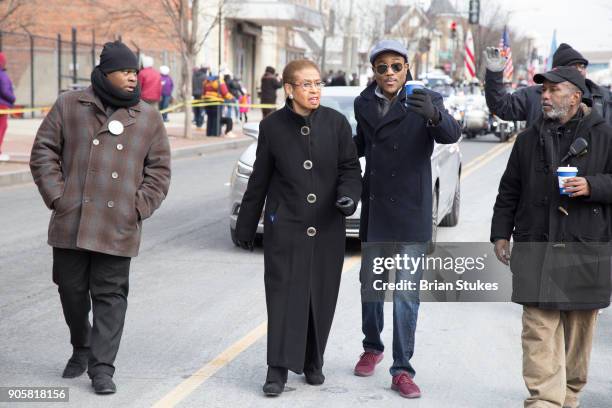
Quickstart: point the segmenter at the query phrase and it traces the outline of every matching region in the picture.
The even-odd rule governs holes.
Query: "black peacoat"
[[[304,370],[309,318],[316,341],[309,341],[309,347],[315,347],[316,360],[321,364],[336,305],[345,250],[345,218],[334,205],[338,198],[347,196],[358,202],[361,190],[360,168],[349,123],[343,115],[332,109],[321,106],[308,117],[300,116],[291,109],[289,101],[286,107],[261,120],[256,160],[240,209],[236,229],[237,240],[253,240],[265,200],[264,239],[265,286],[268,317],[268,365],[287,368],[299,374]]]
[[[491,229],[491,241],[513,238],[514,243],[512,251],[510,265],[513,276],[513,289],[512,300],[520,304],[558,310],[588,310],[609,307],[611,294],[610,251],[612,239],[612,130],[598,113],[582,105],[584,115],[576,118],[564,126],[554,127],[541,119],[518,136],[499,186],[499,192],[495,203]],[[585,177],[590,186],[590,196],[570,198],[560,195],[556,170],[561,164],[578,167],[578,177]],[[570,143],[578,137],[584,138],[589,145],[586,153],[561,163]]]
[[[442,144],[456,143],[461,133],[459,125],[445,110],[442,98],[438,93],[426,90],[431,96],[433,103],[441,113],[441,122],[436,126],[427,126],[425,119],[420,115],[409,110],[404,104],[405,94],[404,88],[395,99],[386,115],[381,118],[378,113],[378,102],[375,94],[376,82],[372,82],[355,101],[354,108],[358,125],[355,140],[360,157],[366,155],[366,166],[363,183],[360,239],[365,242],[426,242],[431,239],[432,229],[432,191],[431,158],[435,141]]]

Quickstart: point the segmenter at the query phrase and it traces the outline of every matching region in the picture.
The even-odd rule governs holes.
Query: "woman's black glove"
[[[348,216],[352,215],[354,213],[355,209],[355,204],[353,200],[349,197],[343,196],[337,200],[335,204],[336,206],[343,215]]]
[[[425,119],[434,123],[439,123],[440,115],[438,109],[434,106],[430,95],[425,91],[421,89],[415,89],[412,94],[407,96],[407,104],[409,109],[419,114],[425,118]]]
[[[254,247],[254,243],[255,242],[251,241],[238,240],[238,243],[239,247],[245,250],[249,250],[249,251],[253,252]]]

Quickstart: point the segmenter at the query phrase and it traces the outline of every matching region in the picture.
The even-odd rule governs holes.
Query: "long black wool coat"
[[[335,110],[321,106],[306,118],[292,111],[289,104],[261,121],[256,159],[246,192],[243,198],[236,227],[238,240],[253,240],[265,201],[264,238],[265,287],[268,318],[268,365],[284,367],[300,374],[304,369],[309,319],[314,339],[308,342],[310,360],[305,363],[320,365],[332,322],[338,294],[345,249],[345,218],[335,206],[336,199],[346,195],[358,203],[361,191],[360,167],[349,124],[345,117]]]

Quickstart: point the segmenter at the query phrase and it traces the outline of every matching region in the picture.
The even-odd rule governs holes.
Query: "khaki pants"
[[[574,408],[578,406],[578,395],[586,383],[593,338],[598,312],[597,310],[571,311],[548,310],[525,306],[522,319],[523,377],[530,394],[523,404],[525,408],[549,408],[567,407]]]

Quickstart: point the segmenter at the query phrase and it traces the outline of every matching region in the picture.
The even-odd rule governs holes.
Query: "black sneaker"
[[[96,394],[112,394],[116,392],[116,386],[112,379],[111,375],[105,374],[98,374],[92,378],[92,386]]]
[[[86,371],[88,366],[89,350],[88,348],[84,348],[80,349],[74,349],[71,357],[68,361],[62,375],[63,378],[75,378],[80,376]]]

